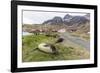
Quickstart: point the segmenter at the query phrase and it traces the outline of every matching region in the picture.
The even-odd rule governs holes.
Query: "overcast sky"
[[[79,16],[87,15],[84,13],[71,13],[65,12],[67,13],[55,12],[50,12],[36,11],[23,11],[23,24],[40,24],[47,20],[49,20],[55,17],[55,16],[59,16],[63,18],[66,14],[75,15],[76,16],[77,15],[81,15]]]

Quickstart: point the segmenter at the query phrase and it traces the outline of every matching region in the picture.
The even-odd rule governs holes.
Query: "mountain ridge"
[[[63,18],[59,16],[55,16],[55,17],[49,20],[44,21],[42,24],[46,24],[49,25],[47,24],[51,25],[55,25],[64,24],[70,26],[83,24],[88,23],[86,22],[90,21],[90,14],[85,14],[87,15],[81,16],[77,15],[75,16],[68,14],[66,14]]]

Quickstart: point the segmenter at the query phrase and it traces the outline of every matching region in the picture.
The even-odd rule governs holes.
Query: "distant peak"
[[[69,14],[66,14],[64,17],[64,19],[68,19],[73,17]]]
[[[61,17],[57,16],[56,16],[52,19],[63,19]]]

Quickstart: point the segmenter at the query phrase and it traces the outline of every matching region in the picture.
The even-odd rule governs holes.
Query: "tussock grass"
[[[38,44],[42,43],[43,42],[50,43],[54,43],[57,39],[58,38],[50,37],[49,37],[43,34],[38,34],[40,35],[33,35],[23,36],[22,39],[23,44],[21,45],[23,46],[22,49],[22,61],[25,62],[33,62],[37,61],[35,62],[40,61],[47,61],[62,60],[70,60],[85,59],[89,59],[89,52],[82,48],[83,47],[79,47],[75,45],[74,45],[70,42],[66,42],[69,44],[64,45],[63,43],[55,44],[55,46],[58,50],[59,54],[58,55],[54,55],[41,52],[37,50],[33,50],[36,48],[37,48]]]

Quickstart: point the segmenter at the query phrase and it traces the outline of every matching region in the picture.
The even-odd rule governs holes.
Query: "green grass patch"
[[[71,44],[68,46],[66,44],[66,47],[63,43],[55,44],[55,46],[57,49],[59,53],[58,55],[54,55],[41,52],[42,51],[35,50],[33,49],[37,48],[37,46],[41,43],[45,42],[46,43],[53,43],[59,38],[57,37],[53,37],[51,36],[49,37],[43,34],[38,34],[40,35],[33,35],[23,36],[22,39],[22,61],[25,62],[33,62],[37,61],[35,62],[40,61],[47,61],[62,60],[69,60],[84,59],[88,59],[89,57],[89,52],[84,49],[80,47],[74,47],[73,44],[69,43]]]

